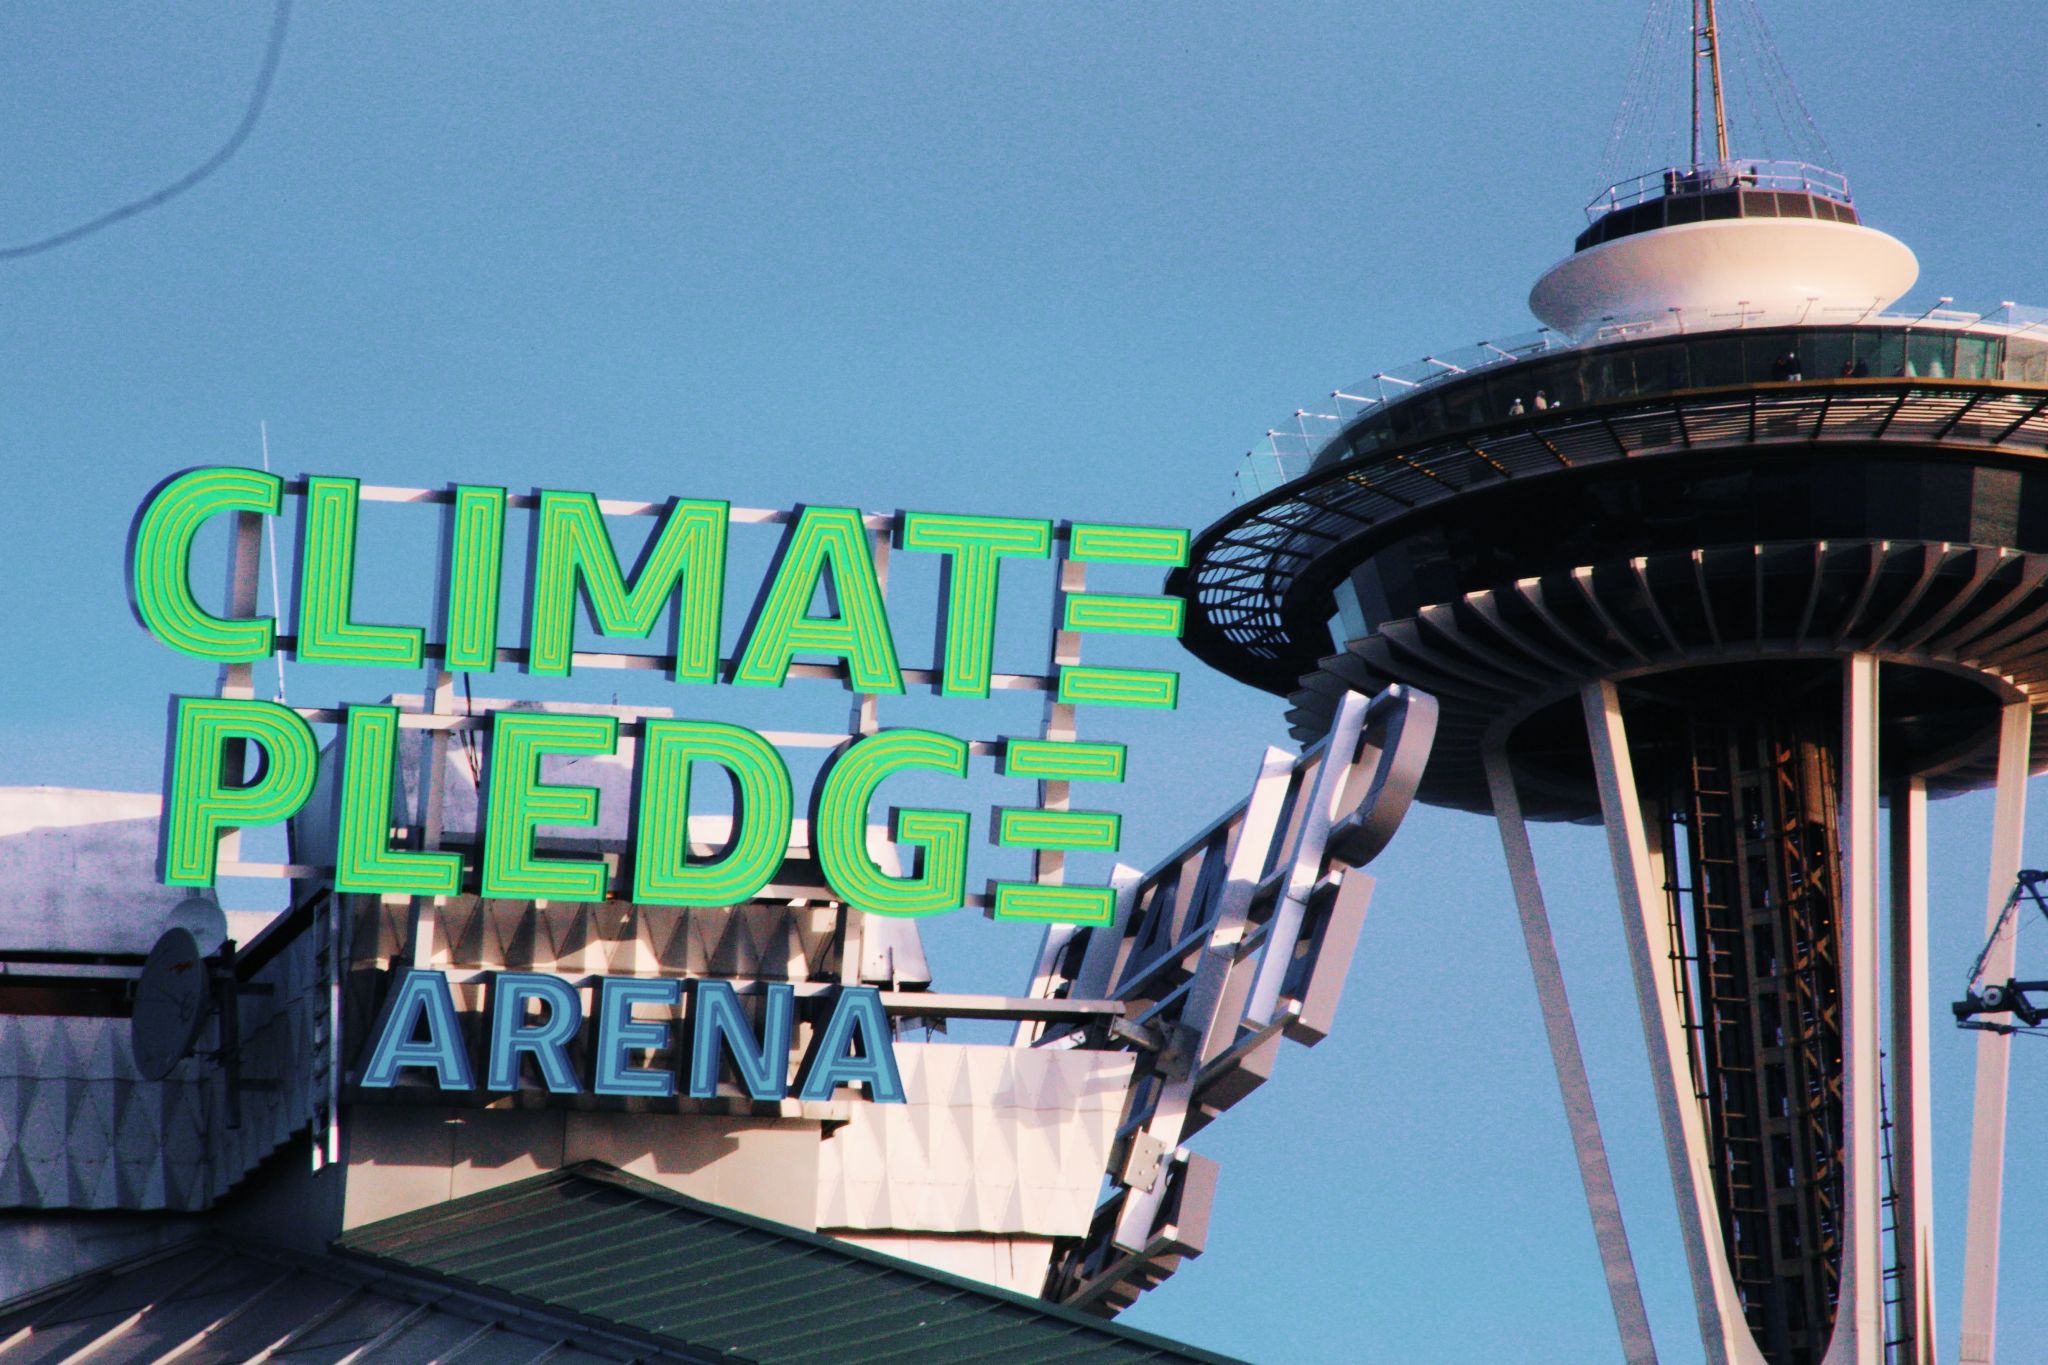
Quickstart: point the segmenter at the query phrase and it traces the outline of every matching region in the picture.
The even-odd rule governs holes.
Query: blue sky
[[[165,695],[207,688],[210,672],[155,645],[129,619],[121,577],[127,520],[152,484],[185,465],[256,460],[264,420],[278,468],[408,484],[480,481],[779,506],[801,501],[1204,525],[1225,509],[1235,460],[1278,417],[1372,370],[1530,325],[1522,299],[1583,222],[1641,21],[1638,5],[450,6],[372,4],[298,9],[267,115],[237,159],[188,196],[66,249],[0,266],[7,399],[0,420],[0,781],[150,789],[158,781]],[[1265,1361],[1525,1361],[1619,1358],[1492,828],[1477,817],[1420,811],[1386,855],[1337,1032],[1196,1142],[1224,1168],[1210,1251],[1128,1315],[1131,1323]],[[2048,11],[2029,0],[1942,7],[1881,0],[1778,14],[1781,47],[1867,216],[1920,253],[1918,304],[2048,303],[2039,232],[2048,181],[2041,61]],[[99,4],[0,11],[0,239],[34,239],[169,181],[206,156],[234,126],[263,48],[268,6]],[[1539,829],[1537,847],[1664,1359],[1698,1355],[1604,849],[1594,831]],[[1147,856],[1242,795],[1264,744],[1281,739],[1278,704],[1189,663],[1180,715],[1094,723],[1135,748],[1126,848]],[[2048,1073],[2048,1047],[2016,1046],[2003,1307],[2005,1359],[2048,1358],[2048,1298],[2028,1293],[2048,1245]],[[1959,985],[1980,934],[1989,803],[1970,797],[1935,808],[1936,982]],[[1942,1345],[1954,1344],[1970,1069],[1967,1040],[1941,1027],[1936,1062]],[[398,513],[365,522],[367,608],[376,619],[415,620],[433,564],[428,530]],[[960,990],[1014,987],[1034,937],[963,916],[931,933],[944,981]],[[416,678],[304,672],[293,699],[372,698]],[[1005,645],[1030,653],[1029,621]]]

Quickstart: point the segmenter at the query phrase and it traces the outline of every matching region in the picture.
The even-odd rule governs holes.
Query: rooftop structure
[[[300,1365],[418,1365],[455,1358],[511,1365],[745,1361],[786,1365],[829,1357],[852,1365],[938,1359],[1008,1365],[1230,1365],[1228,1359],[956,1276],[685,1197],[595,1161],[360,1228],[319,1252],[282,1252],[260,1234],[216,1230],[167,1250],[130,1258],[0,1309],[0,1365],[55,1360],[272,1360]]]
[[[1218,1168],[1187,1142],[1271,1076],[1280,1052],[1332,1028],[1372,882],[1351,873],[1384,847],[1411,800],[1434,730],[1435,704],[1406,688],[1345,698],[1328,737],[1302,754],[1259,755],[1252,790],[1149,871],[1118,865],[1107,887],[1062,881],[1066,851],[1116,852],[1117,816],[1068,808],[1068,783],[1122,780],[1126,746],[1075,740],[1080,636],[1136,621],[1146,634],[1176,635],[1182,604],[1084,590],[1086,563],[1143,569],[1181,561],[1187,533],[1096,522],[1063,525],[1055,619],[1043,672],[994,675],[1004,690],[1042,694],[1041,736],[971,742],[1044,805],[988,822],[1033,857],[1047,883],[997,883],[908,908],[874,901],[873,880],[900,887],[932,879],[943,834],[959,852],[965,811],[900,811],[882,824],[885,771],[856,796],[830,795],[873,746],[948,739],[916,727],[883,728],[876,695],[858,692],[844,734],[679,722],[666,707],[476,698],[437,665],[426,688],[370,707],[253,700],[250,658],[223,660],[216,696],[178,698],[166,799],[135,793],[0,791],[0,1301],[36,1299],[11,1319],[32,1340],[73,1341],[74,1320],[48,1296],[145,1295],[165,1321],[189,1318],[242,1290],[256,1246],[317,1258],[299,1301],[318,1305],[340,1254],[457,1209],[551,1209],[592,1167],[717,1207],[789,1254],[742,1258],[765,1276],[839,1259],[975,1283],[988,1293],[892,1291],[891,1333],[913,1316],[930,1328],[889,1351],[953,1350],[966,1337],[1015,1317],[1023,1335],[992,1331],[987,1353],[1001,1359],[1200,1359],[1072,1328],[1110,1318],[1203,1251]],[[915,918],[971,906],[1001,913],[1022,884],[1048,923],[1039,959],[1015,995],[956,994],[937,988]],[[751,736],[769,758],[734,779],[730,805],[695,808],[657,756],[678,737]],[[281,825],[287,861],[245,855],[240,820],[188,840],[209,868],[180,874],[187,889],[167,890],[182,812],[247,805],[287,773],[297,794],[248,826]],[[225,613],[217,617],[173,574],[192,620],[256,617],[263,511],[236,511]],[[290,886],[282,914],[224,909],[211,888],[222,877],[267,877]],[[820,796],[800,820],[782,748],[828,750]],[[883,562],[903,524],[922,515],[830,511]],[[750,839],[767,845],[750,880],[678,889],[659,878],[716,872]],[[711,1281],[737,1264],[707,1243],[747,1240],[723,1225],[672,1247]],[[201,1297],[158,1273],[185,1248],[224,1267]],[[807,514],[703,506],[727,525],[787,525],[803,536]],[[476,489],[360,489],[394,504],[453,506]],[[227,741],[187,740],[186,714],[255,717]],[[353,480],[270,484],[273,509],[285,495],[354,501]],[[576,651],[579,666],[659,667],[656,654]],[[493,883],[493,860],[589,879]],[[688,1357],[709,1319],[656,1333],[662,1350]],[[77,1359],[126,1358],[123,1329],[87,1338]],[[1004,1025],[1000,1041],[952,1041],[955,1020]],[[608,503],[616,517],[667,517],[669,502]],[[1149,679],[1170,694],[1177,674],[1095,669],[1096,679]],[[368,1358],[416,1359],[415,1345],[380,1341]],[[444,536],[474,538],[480,517],[441,519]],[[423,889],[407,872],[431,856],[441,878]],[[521,748],[510,736],[594,734]],[[517,1356],[527,1340],[492,1337],[492,1352]],[[457,1329],[434,1312],[422,1343]]]

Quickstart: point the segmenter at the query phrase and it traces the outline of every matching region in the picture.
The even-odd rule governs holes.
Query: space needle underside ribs
[[[1747,545],[1649,556],[1619,565],[1585,566],[1483,591],[1389,622],[1317,663],[1290,692],[1289,724],[1297,735],[1314,735],[1344,688],[1375,688],[1397,680],[1435,687],[1443,743],[1424,782],[1424,799],[1466,810],[1491,810],[1484,771],[1453,736],[1481,744],[1572,698],[1587,681],[1605,676],[1651,680],[1697,667],[1786,669],[1862,649],[1946,682],[1946,704],[1982,709],[1981,736],[1958,729],[1947,740],[1894,749],[1891,761],[1908,767],[1936,793],[1979,785],[1993,774],[1989,718],[2010,689],[2048,684],[2048,644],[2036,628],[2048,619],[2048,554],[2010,553],[1970,545],[1852,541],[1769,546]],[[1533,776],[1522,797],[1530,819],[1585,819],[1594,812],[1590,789],[1560,787]],[[2043,726],[2033,765],[2048,763],[2048,726]]]

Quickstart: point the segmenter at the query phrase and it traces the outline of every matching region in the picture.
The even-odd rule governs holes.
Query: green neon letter
[[[902,693],[903,682],[867,534],[859,512],[849,508],[805,507],[779,549],[777,565],[748,625],[745,650],[732,678],[739,685],[782,686],[795,654],[835,654],[845,660],[853,690],[872,693]],[[822,580],[826,585],[832,616],[811,618],[807,611]]]
[[[495,668],[507,490],[500,487],[458,485],[454,491],[448,526],[449,559],[444,664],[449,671],[488,672]]]
[[[189,471],[162,484],[137,515],[129,545],[131,603],[141,624],[161,641],[182,653],[220,662],[247,662],[269,657],[275,646],[275,619],[223,620],[203,610],[190,588],[190,548],[201,525],[214,514],[228,511],[276,514],[282,502],[282,480],[269,473],[239,468],[206,468]]]
[[[297,813],[313,791],[317,768],[317,747],[311,730],[297,713],[284,706],[261,700],[179,697],[174,710],[170,779],[160,858],[160,878],[165,884],[204,887],[214,885],[219,841],[225,830],[277,823]],[[257,744],[264,756],[263,767],[254,781],[240,785],[239,763],[244,742]]]
[[[818,788],[813,814],[812,840],[827,883],[840,899],[866,912],[904,916],[932,914],[960,908],[964,894],[969,817],[965,812],[918,809],[895,811],[893,839],[919,847],[921,865],[914,875],[899,878],[886,875],[869,856],[867,845],[867,811],[876,789],[891,775],[912,769],[966,776],[968,746],[957,738],[919,729],[898,729],[863,737],[837,752]]]
[[[1188,563],[1189,535],[1186,529],[1113,524],[1075,522],[1070,524],[1070,557],[1082,563],[1113,563],[1178,567]]]
[[[353,584],[359,480],[344,477],[308,476],[302,507],[302,536],[296,655],[301,661],[407,668],[419,665],[423,651],[422,629],[359,624],[353,620]]]
[[[394,790],[393,778],[399,711],[392,706],[350,706],[346,715],[342,795],[337,837],[335,887],[338,891],[377,894],[455,895],[460,890],[461,858],[454,852],[397,850],[390,847]]]
[[[732,906],[748,900],[770,881],[786,854],[793,818],[792,781],[780,753],[756,732],[737,726],[713,722],[648,720],[640,744],[640,777],[635,838],[634,901],[644,903],[689,906]],[[731,774],[735,789],[735,828],[726,853],[714,863],[688,864],[691,765],[700,760],[719,764]]]
[[[1000,560],[1004,556],[1047,558],[1053,534],[1048,521],[910,512],[903,517],[901,543],[905,549],[944,553],[947,557],[941,589],[946,605],[940,656],[943,660],[942,689],[944,695],[989,696]]]
[[[482,859],[481,894],[487,897],[592,902],[605,898],[606,868],[601,861],[537,857],[533,847],[535,830],[541,826],[590,826],[598,820],[599,793],[593,788],[544,785],[539,780],[542,753],[609,755],[616,748],[617,722],[615,717],[500,711],[494,714],[487,797],[487,822]]]
[[[534,520],[533,583],[529,625],[529,673],[546,676],[567,676],[571,671],[579,580],[600,634],[636,638],[648,638],[671,594],[682,593],[675,619],[673,678],[693,682],[715,682],[721,622],[728,504],[715,501],[674,501],[630,575],[624,575],[595,497],[588,493],[543,490]]]

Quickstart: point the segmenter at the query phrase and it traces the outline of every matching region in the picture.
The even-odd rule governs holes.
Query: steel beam
[[[1842,817],[1843,869],[1840,923],[1842,1039],[1843,1205],[1840,1217],[1839,1287],[1835,1318],[1823,1365],[1881,1365],[1884,1348],[1884,1267],[1881,1243],[1883,1194],[1880,1149],[1877,887],[1878,867],[1878,659],[1860,651],[1845,660],[1842,712]]]
[[[1628,1365],[1656,1365],[1657,1357],[1608,1160],[1510,763],[1502,748],[1490,745],[1484,756],[1488,782],[1553,1063],[1623,1351]]]
[[[1227,1006],[1247,971],[1239,963],[1240,947],[1246,935],[1247,916],[1270,851],[1283,833],[1287,789],[1293,765],[1280,751],[1269,747],[1231,854],[1219,907],[1210,925],[1177,1022],[1191,1034],[1191,1052],[1184,1073],[1166,1079],[1140,1132],[1166,1154],[1176,1150],[1183,1139],[1201,1065],[1235,1041],[1243,1008]],[[1144,1247],[1170,1190],[1164,1178],[1129,1190],[1112,1239],[1117,1247],[1135,1251]],[[1350,743],[1356,744],[1368,698],[1351,693],[1340,706],[1340,714],[1356,713]],[[1341,752],[1334,734],[1322,763],[1327,767]]]
[[[1244,1013],[1245,1020],[1256,1027],[1273,1021],[1280,991],[1294,958],[1293,949],[1305,917],[1308,898],[1319,877],[1325,848],[1357,756],[1371,698],[1352,690],[1341,700],[1325,753],[1308,790],[1302,793],[1304,808],[1297,821],[1289,878],[1267,925],[1267,941]]]
[[[1963,1365],[1990,1365],[1994,1361],[2000,1225],[2010,1037],[1986,1031],[1978,1033],[1959,1359]],[[2031,705],[2024,700],[2008,703],[2002,711],[1987,904],[1986,937],[1995,931],[2020,867],[2031,728]],[[2014,945],[2011,935],[1992,945],[1983,967],[1986,979],[2003,981],[2013,975]]]
[[[1891,1110],[1896,1199],[1894,1215],[1902,1351],[1893,1358],[1901,1365],[1935,1365],[1935,1319],[1931,1113],[1932,1104],[1928,972],[1928,889],[1925,782],[1913,779],[1895,784],[1890,795],[1890,964]]]
[[[1673,971],[1674,945],[1661,869],[1649,846],[1617,689],[1605,679],[1583,685],[1581,697],[1644,1031],[1707,1365],[1768,1365],[1748,1328],[1723,1243],[1701,1107],[1698,1103]]]

